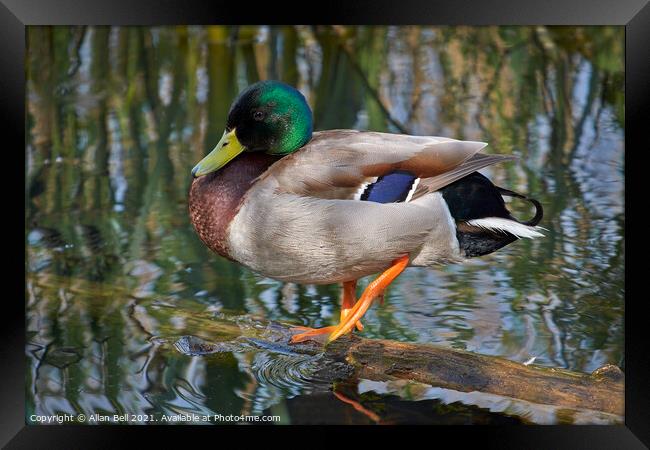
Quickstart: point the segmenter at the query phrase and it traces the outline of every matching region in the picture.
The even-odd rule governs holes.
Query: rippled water
[[[589,372],[607,363],[623,366],[624,263],[623,32],[621,27],[490,27],[468,28],[384,27],[216,27],[120,28],[30,27],[28,32],[27,213],[27,414],[87,413],[279,415],[282,423],[607,423],[607,418],[572,416],[484,395],[472,396],[425,386],[382,385],[354,379],[338,384],[319,373],[322,355],[309,355],[246,338],[246,329],[266,326],[267,320],[310,326],[328,326],[338,320],[340,287],[285,284],[264,278],[210,253],[196,237],[186,213],[191,167],[219,140],[231,100],[241,88],[259,79],[278,78],[300,87],[313,107],[316,129],[354,128],[489,141],[487,152],[518,155],[521,160],[484,171],[500,186],[530,194],[544,204],[545,239],[515,243],[466,265],[408,269],[389,289],[383,305],[374,305],[364,318],[364,337],[431,343],[553,367]],[[531,215],[525,205],[513,202],[510,207],[522,218]],[[244,331],[241,339],[230,339],[228,330]]]

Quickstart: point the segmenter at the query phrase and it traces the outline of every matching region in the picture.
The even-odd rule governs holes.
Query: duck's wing
[[[482,142],[464,141],[441,137],[415,136],[373,132],[361,132],[353,130],[332,130],[314,133],[313,139],[299,151],[278,161],[263,175],[276,177],[279,188],[286,192],[309,197],[348,200],[363,200],[364,195],[369,195],[369,185],[374,190],[373,195],[383,203],[403,200],[407,197],[417,198],[427,192],[433,192],[483,167],[511,158],[507,156],[476,154],[488,144]],[[412,179],[418,179],[417,189],[413,186]]]
[[[491,165],[510,160],[516,160],[517,158],[511,155],[491,155],[475,154],[465,161],[451,170],[442,174],[429,178],[423,178],[416,188],[412,197],[414,199],[428,193],[437,191],[456,181],[469,175],[481,169]]]

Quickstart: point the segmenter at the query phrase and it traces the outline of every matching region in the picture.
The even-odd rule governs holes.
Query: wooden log
[[[624,415],[624,391],[623,374],[618,367],[611,365],[604,366],[591,374],[584,374],[558,369],[523,364],[497,357],[483,355],[432,345],[406,343],[384,340],[371,340],[354,337],[343,344],[341,350],[346,361],[358,368],[361,378],[380,379],[385,376],[416,381],[439,387],[465,392],[476,391],[519,399],[538,404],[545,404],[575,409],[595,410],[617,415]]]
[[[326,346],[320,342],[310,341],[298,344],[288,344],[293,332],[290,325],[273,322],[256,321],[254,326],[239,327],[244,332],[237,339],[242,339],[255,346],[285,353],[324,354],[321,377],[325,374],[333,379],[342,379],[353,376],[376,381],[411,380],[433,386],[461,392],[480,392],[568,410],[583,410],[596,411],[622,417],[624,412],[624,373],[616,366],[606,365],[589,374],[575,372],[562,369],[523,364],[498,357],[483,355],[441,346],[362,338],[357,335],[345,336]],[[188,354],[203,354],[230,350],[233,342],[211,342],[187,336],[176,341],[176,349]],[[235,330],[229,326],[227,331],[217,325],[222,338]],[[343,362],[347,368],[341,366]]]

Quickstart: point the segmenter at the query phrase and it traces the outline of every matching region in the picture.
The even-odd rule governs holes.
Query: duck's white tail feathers
[[[488,218],[474,219],[467,222],[467,224],[496,232],[507,232],[519,238],[529,238],[531,239],[545,236],[540,231],[545,229],[541,227],[526,225],[513,220],[497,217],[486,217]]]

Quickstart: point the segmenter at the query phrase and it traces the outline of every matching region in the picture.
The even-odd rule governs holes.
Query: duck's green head
[[[312,138],[312,115],[311,110],[304,97],[298,90],[284,83],[269,80],[256,83],[244,90],[235,100],[230,109],[224,134],[214,149],[193,168],[192,173],[194,177],[199,177],[220,169],[243,151],[261,151],[276,155],[286,155],[298,150]]]

